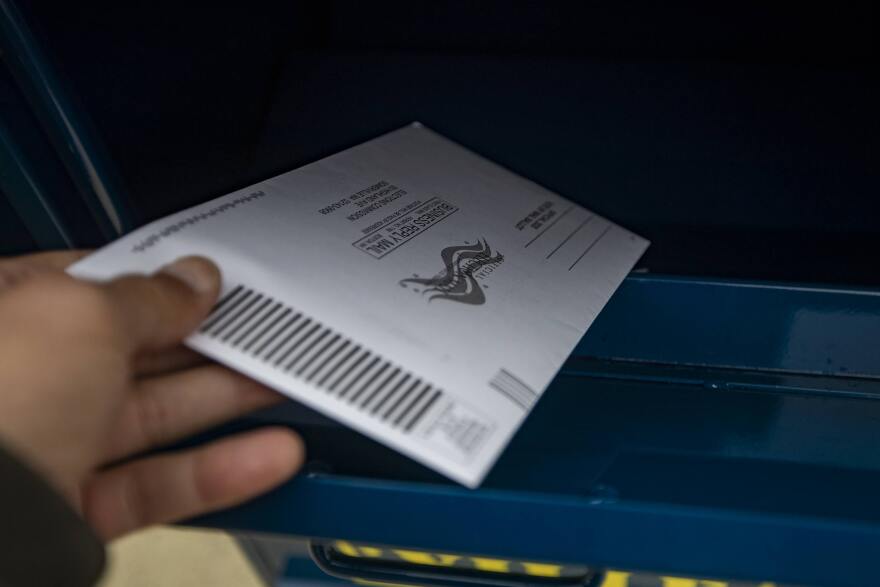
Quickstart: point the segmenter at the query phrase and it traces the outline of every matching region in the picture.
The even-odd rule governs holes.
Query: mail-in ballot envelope
[[[144,226],[74,265],[72,275],[101,281],[128,272],[151,272],[183,255],[207,255],[221,267],[224,283],[220,300],[198,331],[187,339],[187,345],[471,487],[478,485],[581,337],[649,244],[647,240],[477,155],[416,123],[335,155]]]

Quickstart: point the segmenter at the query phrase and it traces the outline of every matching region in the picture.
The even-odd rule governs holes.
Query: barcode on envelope
[[[329,395],[404,433],[410,433],[445,395],[443,391],[430,383],[288,305],[246,286],[238,285],[222,297],[199,329],[199,333],[260,361],[267,367],[313,385]]]

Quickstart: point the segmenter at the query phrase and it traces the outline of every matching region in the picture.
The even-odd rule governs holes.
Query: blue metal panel
[[[737,368],[880,377],[880,291],[855,288],[835,288],[721,280],[706,280],[645,275],[628,277],[575,350],[574,355],[608,359]]]
[[[863,587],[874,581],[874,559],[880,544],[880,528],[858,522],[820,521],[802,518],[639,503],[604,503],[596,498],[486,490],[471,492],[458,488],[316,476],[301,479],[262,500],[264,516],[256,518],[257,511],[243,507],[216,520],[226,528],[252,528],[259,518],[260,530],[322,537],[343,536],[374,543],[399,543],[442,551],[483,553],[516,558],[570,561],[601,566],[730,578],[775,580],[808,585]]]
[[[868,292],[641,276],[628,279],[550,388],[479,490],[465,490],[366,439],[292,404],[257,416],[251,423],[285,422],[302,430],[318,473],[303,476],[253,503],[199,521],[220,527],[325,538],[342,537],[366,542],[676,574],[809,585],[860,586],[873,583],[874,555],[880,551],[880,431],[880,382],[866,345],[880,338],[880,298]],[[843,337],[836,315],[861,317]],[[809,316],[806,327],[799,325],[797,316]]]

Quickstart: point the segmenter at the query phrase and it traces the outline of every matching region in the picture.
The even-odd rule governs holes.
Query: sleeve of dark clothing
[[[98,580],[104,567],[105,555],[103,545],[88,525],[45,480],[0,446],[0,587],[47,586],[91,587]]]

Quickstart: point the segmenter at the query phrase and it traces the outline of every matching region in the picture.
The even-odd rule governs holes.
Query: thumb
[[[221,280],[220,271],[214,263],[203,257],[184,257],[164,267],[152,276],[124,276],[103,284],[116,319],[116,329],[122,340],[127,341],[131,351],[155,350],[175,344],[194,330],[209,313],[219,294]]]

